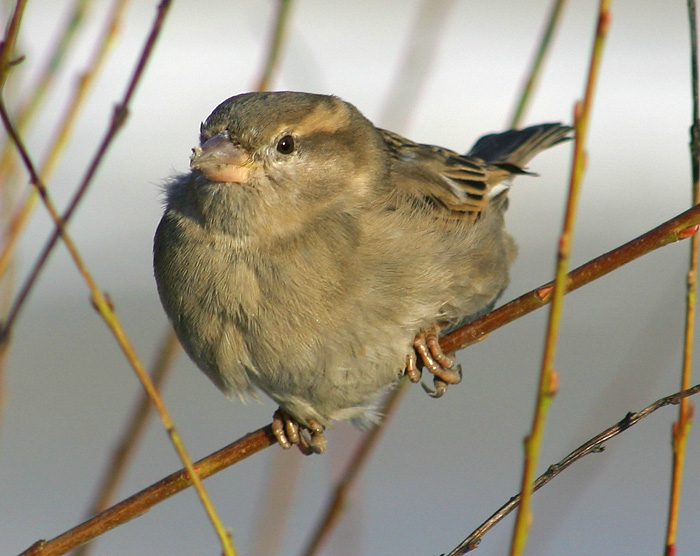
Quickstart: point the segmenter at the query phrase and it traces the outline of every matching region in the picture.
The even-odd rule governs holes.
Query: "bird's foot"
[[[296,445],[304,455],[310,455],[314,453],[324,453],[327,448],[323,425],[312,419],[308,420],[308,425],[301,425],[296,419],[280,408],[273,414],[272,431],[280,446],[285,449],[289,449],[292,445]]]
[[[407,356],[406,365],[406,374],[412,382],[418,382],[421,377],[421,370],[418,365],[418,357],[427,369],[433,374],[434,390],[422,383],[423,389],[431,396],[437,398],[443,396],[449,384],[458,384],[462,378],[461,365],[455,365],[455,359],[445,354],[439,344],[439,335],[440,327],[436,324],[426,330],[422,330],[417,333],[414,342],[415,351],[410,352]]]

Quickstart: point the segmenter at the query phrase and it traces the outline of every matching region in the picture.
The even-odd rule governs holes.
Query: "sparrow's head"
[[[191,167],[212,182],[227,188],[242,188],[249,194],[261,197],[268,206],[283,206],[286,213],[294,209],[311,214],[336,203],[350,203],[362,198],[377,179],[381,179],[386,168],[384,143],[375,127],[353,106],[334,96],[292,92],[266,92],[241,94],[228,99],[218,106],[201,126],[199,147],[192,150]]]

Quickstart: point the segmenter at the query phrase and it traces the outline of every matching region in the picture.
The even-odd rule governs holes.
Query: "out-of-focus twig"
[[[188,472],[199,497],[212,524],[219,538],[226,556],[235,556],[235,551],[231,537],[219,518],[208,496],[169,414],[162,400],[140,361],[117,316],[110,301],[99,289],[83,261],[74,243],[67,232],[65,220],[59,215],[20,137],[9,116],[2,91],[0,89],[0,114],[4,127],[14,143],[26,169],[30,176],[30,182],[37,190],[56,227],[56,237],[60,236],[80,273],[89,288],[93,305],[108,326],[158,411],[164,426],[176,451]],[[153,28],[143,52],[151,52],[170,6],[170,0],[162,0],[159,6]],[[0,338],[2,349],[6,349],[9,329],[6,325]],[[123,123],[127,110],[123,105],[119,111],[122,115],[113,119],[113,124],[118,121]],[[141,57],[138,74],[142,71],[147,58]],[[131,96],[133,90],[127,93],[127,101]]]
[[[15,46],[22,18],[26,4],[26,0],[17,0],[14,10],[7,27],[2,44],[0,46],[0,89],[4,88],[7,78],[12,67],[17,61],[13,58],[15,49]]]
[[[660,399],[636,413],[629,413],[620,421],[594,437],[574,450],[558,463],[551,465],[532,485],[532,491],[538,490],[571,465],[588,454],[602,452],[605,448],[604,443],[617,436],[649,415],[662,407],[680,404],[689,397],[700,392],[700,384],[693,387]],[[522,493],[513,497],[493,514],[461,543],[450,552],[448,556],[460,556],[476,548],[485,534],[519,505]]]
[[[525,452],[521,485],[522,497],[513,532],[510,551],[511,556],[523,556],[532,519],[531,508],[532,485],[543,438],[549,407],[557,390],[558,378],[554,365],[564,299],[571,248],[579,196],[586,159],[585,143],[594,93],[604,46],[610,21],[609,0],[600,0],[597,26],[583,101],[576,105],[574,117],[574,151],[568,196],[557,255],[556,272],[541,369],[531,430],[525,441]]]
[[[404,133],[411,116],[416,107],[433,68],[442,32],[456,0],[423,0],[417,10],[397,72],[391,83],[390,88],[381,113],[380,119],[382,127]]]
[[[51,90],[56,77],[73,44],[77,34],[86,17],[91,0],[75,0],[63,27],[58,36],[56,41],[49,50],[51,54],[44,66],[39,72],[39,77],[25,97],[21,101],[15,117],[15,124],[20,132],[25,132],[26,127]],[[16,153],[11,141],[6,138],[0,149],[0,183],[7,183],[11,176],[15,167]],[[0,277],[4,273],[0,272]]]
[[[262,73],[255,89],[259,91],[263,91],[267,90],[276,71],[280,56],[283,49],[283,45],[288,29],[288,24],[292,0],[277,0],[278,2],[275,25],[272,39],[269,44]]]
[[[40,541],[24,552],[21,556],[45,556],[62,554],[143,513],[162,500],[190,486],[183,470],[168,477],[78,526],[48,542]],[[622,246],[583,265],[570,273],[566,291],[572,291],[658,248],[688,237],[697,232],[700,225],[700,206],[696,206]],[[444,351],[449,352],[461,349],[478,341],[494,330],[547,304],[551,297],[551,282],[525,294],[487,315],[483,316],[442,338],[440,344]],[[201,477],[207,477],[277,442],[269,425],[250,434],[196,463]],[[51,552],[40,552],[50,544]]]
[[[671,556],[675,555],[678,520],[680,513],[680,505],[687,441],[693,418],[693,404],[691,400],[683,399],[680,404],[678,418],[672,428],[672,480],[671,480],[665,544],[665,555]],[[700,203],[700,135],[698,56],[696,8],[695,0],[688,0],[687,5],[690,31],[691,79],[693,110],[693,120],[690,130],[691,139],[690,146],[692,176],[691,199],[693,205]],[[686,280],[686,302],[684,344],[684,353],[681,376],[681,388],[686,389],[691,384],[693,346],[695,326],[697,293],[698,253],[699,240],[697,234],[691,240],[690,246],[689,267]]]
[[[355,482],[380,438],[381,434],[386,428],[409,382],[405,376],[394,391],[388,395],[382,411],[383,419],[368,432],[360,442],[355,452],[349,460],[343,473],[335,486],[331,497],[327,504],[315,530],[302,554],[306,556],[312,556],[316,555],[337,524],[348,502],[348,496]]]
[[[107,131],[89,165],[88,169],[61,220],[65,223],[69,221],[91,182],[108,149],[125,123],[128,116],[129,105],[142,76],[147,62],[154,48],[170,5],[171,0],[162,0],[158,7],[156,17],[128,86],[122,102],[116,105]],[[17,295],[2,329],[1,338],[8,338],[16,320],[30,292],[60,236],[60,232],[57,228],[48,241],[24,284]]]
[[[527,78],[524,83],[513,116],[511,117],[509,127],[516,128],[520,125],[541,72],[541,68],[549,48],[551,41],[560,19],[566,0],[553,0],[546,26],[541,36],[538,49],[533,59]]]
[[[86,519],[96,515],[104,510],[112,503],[118,487],[123,479],[126,469],[126,465],[131,458],[146,428],[149,417],[152,413],[153,405],[145,390],[137,403],[109,462],[99,483],[99,489],[87,513]],[[165,336],[161,342],[151,373],[151,379],[156,389],[160,390],[161,385],[166,377],[179,351],[179,343],[172,328],[168,326]],[[85,556],[96,546],[92,543],[83,545],[75,552],[75,556]]]
[[[115,42],[121,22],[129,0],[116,0],[99,44],[85,71],[78,79],[73,96],[52,140],[49,152],[41,166],[40,177],[45,184],[49,181],[58,161],[66,146],[78,115],[97,76],[103,67],[108,53]],[[0,254],[0,276],[4,275],[13,253],[38,199],[37,192],[33,188],[27,195],[24,201],[14,214],[7,228]],[[25,119],[34,112],[41,98],[35,95],[32,101],[20,113]],[[4,166],[0,162],[0,177]],[[66,34],[67,39],[72,38],[72,34]],[[71,31],[75,28],[75,24],[70,26]],[[75,22],[75,15],[69,22]],[[18,129],[22,130],[22,126],[18,124]],[[9,161],[14,157],[7,156]],[[64,45],[61,50],[66,50]]]

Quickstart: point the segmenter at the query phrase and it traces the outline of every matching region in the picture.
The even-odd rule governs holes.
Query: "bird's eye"
[[[291,135],[284,135],[278,142],[276,148],[279,153],[286,155],[290,154],[295,150],[294,139]]]

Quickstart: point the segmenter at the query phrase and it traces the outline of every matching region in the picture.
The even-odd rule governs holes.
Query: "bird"
[[[466,155],[441,147],[413,142],[395,133],[374,126],[355,106],[335,96],[291,91],[242,93],[221,102],[200,126],[199,146],[192,149],[189,171],[171,177],[164,186],[165,208],[154,238],[154,274],[163,307],[186,353],[226,396],[244,398],[261,391],[279,405],[272,422],[272,432],[283,449],[296,445],[306,454],[326,452],[325,430],[331,421],[348,420],[365,427],[379,420],[378,401],[406,374],[412,382],[419,382],[423,365],[434,375],[434,389],[425,388],[435,398],[462,379],[461,367],[438,347],[440,335],[490,310],[506,288],[517,247],[503,225],[510,179],[528,172],[524,165],[539,152],[569,139],[572,128],[558,122],[483,136]]]

